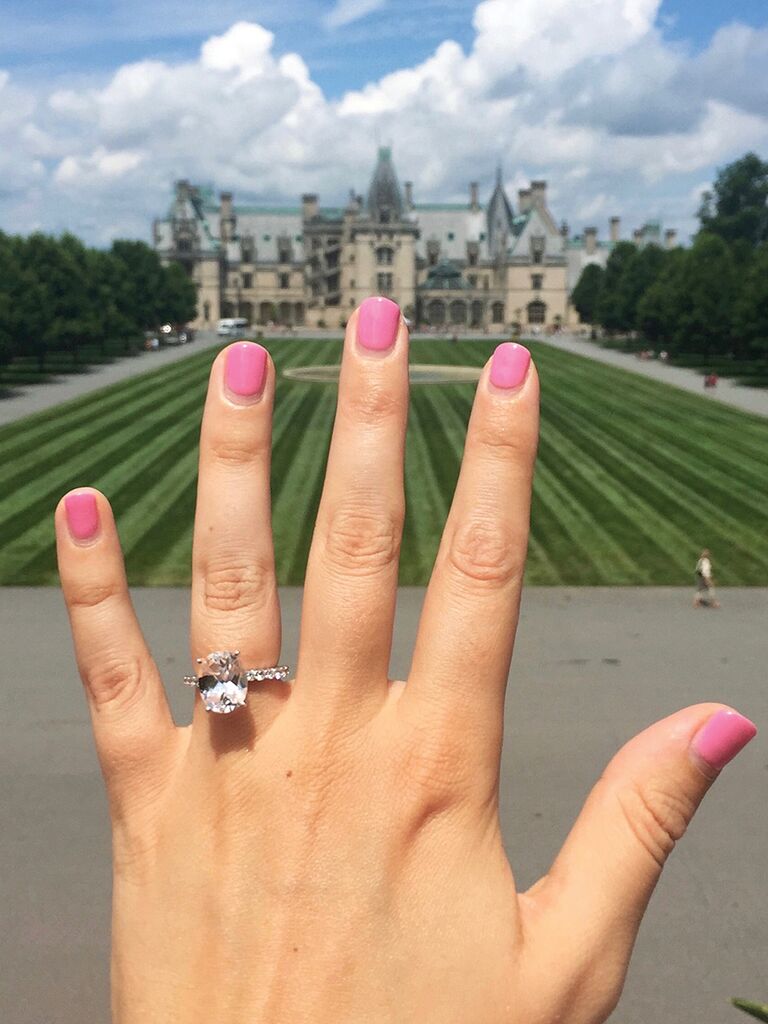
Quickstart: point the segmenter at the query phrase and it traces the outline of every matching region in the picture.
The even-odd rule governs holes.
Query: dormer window
[[[534,264],[539,264],[543,262],[546,240],[544,236],[531,236],[530,242],[531,252],[531,259]]]

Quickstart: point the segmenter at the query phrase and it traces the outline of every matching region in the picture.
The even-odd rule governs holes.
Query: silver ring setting
[[[197,665],[201,667],[198,675],[186,675],[183,680],[186,685],[197,687],[206,711],[219,714],[227,714],[246,704],[249,683],[270,680],[284,681],[288,679],[290,674],[289,666],[283,665],[243,670],[239,658],[240,651],[214,651],[205,657],[196,659]]]

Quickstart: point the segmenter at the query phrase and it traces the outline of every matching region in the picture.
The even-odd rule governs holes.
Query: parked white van
[[[244,318],[223,318],[218,321],[217,330],[217,335],[222,336],[228,336],[245,332],[249,327],[248,320]]]

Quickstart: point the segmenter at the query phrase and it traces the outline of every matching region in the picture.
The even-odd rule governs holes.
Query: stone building
[[[223,192],[217,203],[212,192],[179,180],[168,216],[154,223],[154,243],[163,261],[177,261],[186,267],[198,286],[198,327],[210,327],[220,318],[240,315],[252,323],[339,327],[366,295],[385,294],[398,302],[406,316],[422,327],[494,329],[563,324],[573,320],[568,298],[585,264],[604,261],[618,236],[618,218],[613,218],[609,242],[598,243],[596,230],[588,227],[582,236],[570,239],[566,225],[558,226],[548,208],[546,182],[537,180],[518,194],[516,211],[505,191],[500,169],[487,204],[481,203],[477,183],[470,184],[466,203],[416,203],[411,182],[400,186],[389,148],[381,148],[366,196],[351,192],[345,207],[321,207],[316,194],[303,195],[301,207],[234,205],[232,193]]]

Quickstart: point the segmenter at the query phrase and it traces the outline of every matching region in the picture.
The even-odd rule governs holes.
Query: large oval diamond
[[[220,651],[211,653],[203,662],[203,673],[198,680],[198,688],[207,711],[223,714],[230,713],[246,703],[248,692],[248,684],[242,671],[237,653]]]

